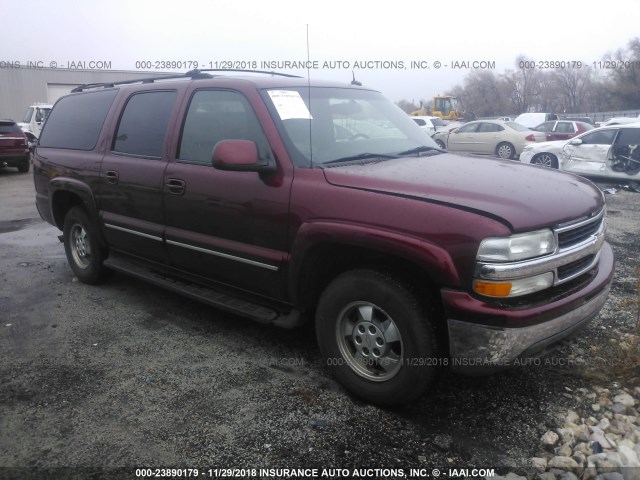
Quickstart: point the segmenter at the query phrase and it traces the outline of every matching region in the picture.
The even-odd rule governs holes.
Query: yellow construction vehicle
[[[443,96],[439,95],[433,97],[431,106],[425,105],[422,101],[420,109],[410,113],[411,116],[436,116],[446,120],[469,120],[473,118],[466,118],[474,115],[466,114],[456,96]]]

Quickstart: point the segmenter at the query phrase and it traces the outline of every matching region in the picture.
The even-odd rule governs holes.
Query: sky
[[[640,3],[636,0],[618,0],[614,2],[508,1],[366,1],[326,0],[321,1],[193,0],[172,1],[120,0],[81,2],[66,0],[1,0],[3,23],[0,33],[0,68],[6,67],[6,62],[68,68],[109,66],[113,70],[186,71],[197,64],[200,68],[241,67],[282,71],[322,80],[351,81],[352,75],[363,84],[380,91],[395,102],[402,99],[414,101],[440,94],[462,82],[473,66],[484,66],[499,74],[515,68],[516,57],[521,54],[537,62],[580,62],[592,66],[606,53],[625,47],[629,40],[640,35]],[[301,68],[281,62],[307,62],[314,62]]]

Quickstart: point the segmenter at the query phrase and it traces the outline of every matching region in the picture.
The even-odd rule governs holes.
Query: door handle
[[[119,181],[119,173],[116,171],[106,171],[104,174],[107,183],[112,184],[117,184]]]
[[[186,188],[186,184],[184,180],[178,179],[168,179],[166,183],[167,188],[169,193],[176,195],[184,195]]]

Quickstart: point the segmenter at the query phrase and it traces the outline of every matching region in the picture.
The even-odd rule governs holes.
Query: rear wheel
[[[30,155],[25,161],[17,166],[18,171],[21,173],[26,173],[29,171],[30,167]]]
[[[320,349],[329,367],[341,383],[353,394],[369,402],[381,405],[396,405],[408,403],[419,398],[433,381],[438,365],[446,363],[446,359],[438,359],[436,355],[436,337],[430,316],[418,301],[407,285],[395,277],[376,271],[363,269],[347,272],[335,279],[321,295],[316,314],[316,332]]]
[[[537,155],[533,157],[530,163],[532,164],[558,169],[558,160],[556,156],[548,152],[544,152]]]
[[[77,206],[70,209],[65,217],[63,233],[65,252],[71,269],[81,282],[89,284],[97,284],[105,278],[107,272],[103,264],[105,253],[104,249],[99,245],[95,226],[84,209]]]
[[[506,159],[513,159],[515,156],[515,149],[512,144],[505,142],[499,143],[496,149],[496,153],[499,158]]]

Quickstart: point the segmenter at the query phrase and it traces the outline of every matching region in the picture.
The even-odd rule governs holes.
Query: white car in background
[[[640,122],[631,124],[615,125],[591,130],[566,141],[543,142],[538,144],[526,146],[520,156],[520,162],[554,168],[568,172],[584,175],[623,179],[640,180]]]
[[[479,120],[464,124],[451,130],[436,133],[433,138],[440,147],[450,151],[492,155],[505,159],[515,159],[529,142],[542,142],[546,140],[546,134],[542,132],[537,132],[513,122],[505,122],[497,120]]]
[[[637,117],[613,117],[603,122],[598,122],[598,126],[602,126],[619,125],[634,123],[640,121],[640,115]]]
[[[431,136],[438,131],[440,131],[446,127],[448,123],[439,117],[433,116],[411,116],[412,120],[422,129],[424,130]]]

